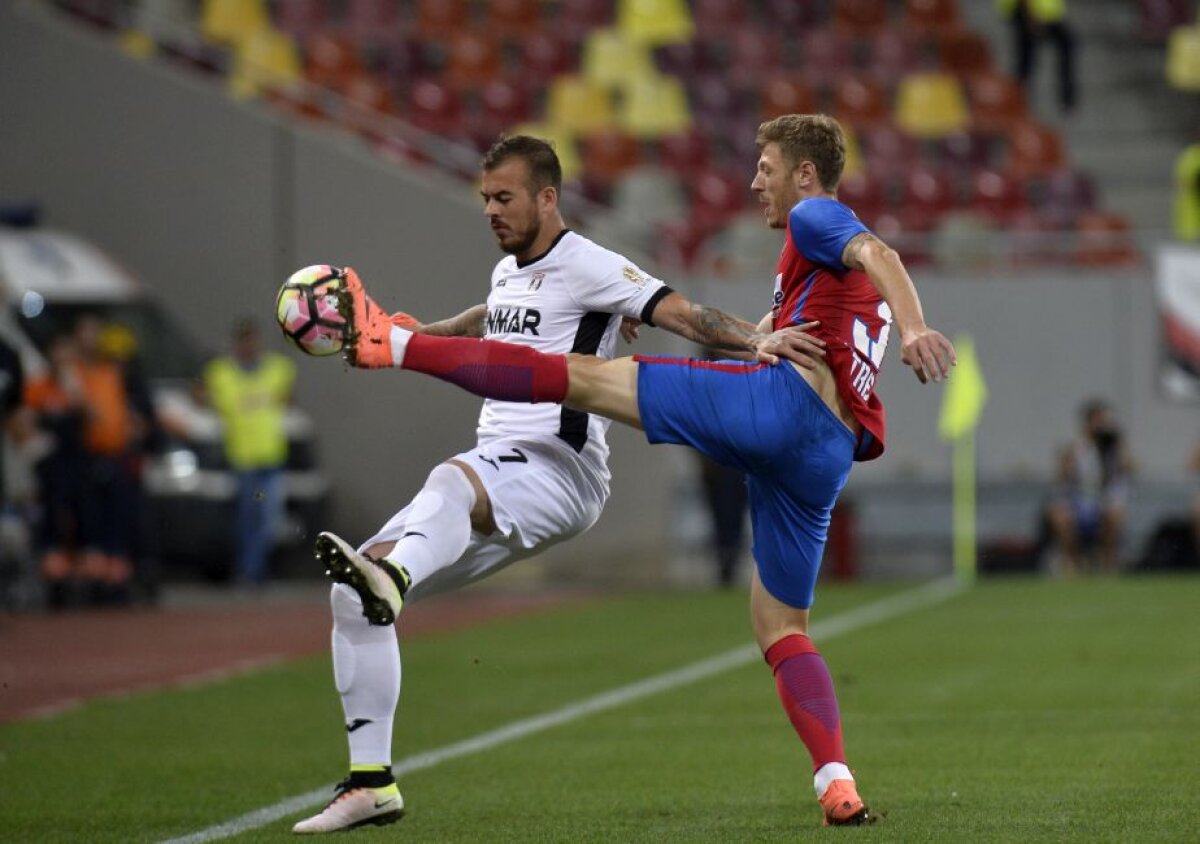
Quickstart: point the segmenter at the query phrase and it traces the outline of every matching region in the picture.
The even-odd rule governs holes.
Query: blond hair
[[[825,114],[791,114],[780,116],[761,124],[758,129],[756,141],[760,149],[770,142],[778,144],[784,160],[791,171],[805,161],[813,163],[822,188],[830,192],[836,191],[845,164],[846,152],[845,133],[837,120]]]

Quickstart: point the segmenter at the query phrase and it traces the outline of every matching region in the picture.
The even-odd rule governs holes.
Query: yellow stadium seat
[[[945,73],[932,72],[911,74],[902,79],[898,90],[895,111],[895,121],[903,129],[916,138],[938,138],[967,129],[970,121],[969,112],[961,84],[955,76]]]
[[[674,77],[653,74],[636,79],[629,84],[622,99],[617,124],[627,132],[639,138],[657,138],[686,132],[691,126],[691,117],[685,90],[680,80]]]
[[[631,40],[615,28],[596,29],[587,37],[583,45],[581,66],[583,76],[591,82],[613,88],[623,88],[631,79],[651,73],[653,69],[649,51],[645,44]]]
[[[621,0],[617,13],[618,28],[627,37],[644,44],[657,45],[690,41],[694,37],[695,23],[685,0]]]
[[[137,59],[146,59],[152,57],[156,52],[156,45],[153,39],[145,32],[135,29],[129,29],[122,32],[118,40],[118,44],[123,53]]]
[[[300,84],[302,73],[300,58],[295,43],[287,34],[266,26],[241,40],[235,48],[233,68],[229,77],[229,89],[232,95],[240,99],[256,97],[266,89],[280,89]]]
[[[863,163],[860,143],[853,128],[849,126],[843,126],[846,145],[846,156],[842,176],[845,178],[857,176],[863,172]]]
[[[1200,91],[1200,26],[1181,26],[1173,29],[1169,37],[1167,55],[1166,78],[1172,87],[1186,91]]]
[[[581,171],[581,161],[575,135],[564,127],[547,122],[523,124],[512,129],[510,135],[526,135],[546,140],[552,144],[558,156],[562,170],[564,181],[570,181],[578,177]]]
[[[201,33],[206,39],[224,43],[235,43],[269,24],[269,17],[265,0],[204,0],[201,15]]]
[[[614,113],[612,97],[608,89],[579,75],[563,75],[554,80],[550,88],[548,96],[547,121],[564,128],[576,135],[585,134],[613,125]]]
[[[1200,144],[1192,144],[1181,152],[1175,163],[1175,192],[1173,218],[1173,227],[1176,238],[1182,241],[1193,242],[1200,241],[1200,161]]]

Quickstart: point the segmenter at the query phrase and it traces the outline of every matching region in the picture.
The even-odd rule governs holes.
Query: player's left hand
[[[939,382],[949,377],[950,370],[956,363],[956,354],[952,343],[942,333],[927,327],[923,327],[907,333],[902,337],[901,358],[903,363],[913,368],[914,372],[921,383],[926,383],[930,380]]]
[[[826,354],[824,341],[807,333],[819,326],[820,322],[812,321],[789,327],[767,334],[758,335],[752,342],[752,350],[755,360],[775,365],[785,359],[807,369],[814,369],[817,361],[822,360]]]
[[[640,331],[641,321],[630,317],[623,317],[620,326],[620,335],[626,343],[632,343],[640,337]]]

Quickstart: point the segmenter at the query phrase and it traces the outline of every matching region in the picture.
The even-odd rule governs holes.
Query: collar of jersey
[[[517,260],[516,264],[518,269],[522,269],[531,265],[545,258],[554,249],[564,236],[571,232],[571,228],[564,228],[544,252],[532,258],[525,261]]]

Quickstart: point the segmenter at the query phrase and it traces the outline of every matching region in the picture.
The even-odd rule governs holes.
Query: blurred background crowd
[[[564,208],[574,227],[641,260],[695,297],[758,318],[778,247],[749,193],[758,123],[781,113],[827,111],[844,123],[851,143],[839,197],[903,256],[939,325],[975,332],[993,400],[980,437],[981,567],[1061,575],[1200,566],[1200,250],[1200,30],[1195,3],[1178,0],[996,0],[261,0],[48,0],[14,3],[0,23],[9,32],[0,101],[27,120],[4,121],[0,269],[6,304],[3,590],[7,605],[61,607],[153,600],[162,581],[204,579],[255,587],[270,579],[315,573],[297,561],[322,520],[374,525],[405,497],[403,483],[355,492],[384,448],[403,477],[405,447],[420,456],[440,432],[362,428],[359,455],[340,444],[350,388],[282,346],[267,323],[273,286],[299,265],[328,260],[399,273],[409,309],[441,317],[482,299],[494,251],[470,211],[480,153],[503,131],[551,137],[565,166]],[[948,564],[947,473],[920,401],[885,395],[898,446],[850,488],[835,520],[826,569],[840,577],[925,573]],[[668,480],[647,486],[657,526],[626,538],[660,561],[652,577],[679,582],[739,583],[748,544],[740,477],[673,455],[653,458]],[[436,404],[466,440],[473,403],[439,396]],[[622,550],[613,533],[579,553]],[[643,458],[613,458],[617,480]],[[430,289],[443,272],[462,295]],[[453,248],[440,232],[465,232]],[[629,512],[647,512],[631,490]]]

